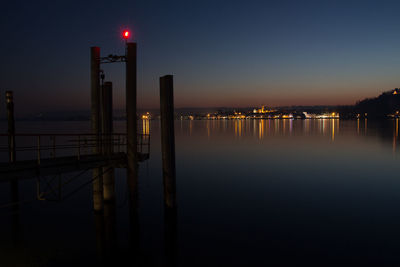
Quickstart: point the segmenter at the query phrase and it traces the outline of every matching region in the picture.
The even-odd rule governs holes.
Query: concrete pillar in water
[[[102,123],[103,145],[103,155],[110,156],[113,152],[112,140],[113,126],[112,98],[112,82],[105,82],[102,91],[102,99],[103,103],[102,116]],[[104,202],[115,202],[115,179],[114,168],[111,166],[103,166],[103,186]]]
[[[99,154],[101,149],[100,148],[100,135],[101,131],[100,118],[100,105],[101,107],[100,98],[100,58],[100,47],[91,47],[91,128],[94,135],[95,141],[95,145],[93,149],[93,154]],[[94,168],[93,171],[93,203],[94,211],[99,212],[103,210],[103,189],[102,172],[102,168]]]
[[[165,207],[169,209],[176,208],[176,181],[175,158],[175,147],[174,124],[174,112],[173,89],[173,75],[167,75],[160,78],[160,102],[161,124],[162,157],[163,182],[164,186],[164,197]]]
[[[127,180],[129,191],[130,209],[137,209],[138,203],[138,166],[137,143],[137,68],[136,61],[137,47],[136,43],[127,43],[126,52],[126,109],[127,131]]]

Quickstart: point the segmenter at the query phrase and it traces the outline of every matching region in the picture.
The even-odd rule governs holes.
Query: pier
[[[106,155],[92,153],[91,150],[94,146],[94,135],[90,134],[15,134],[14,138],[18,140],[35,140],[36,144],[31,146],[24,146],[16,147],[15,152],[18,156],[18,152],[32,155],[31,159],[17,160],[11,163],[5,162],[0,162],[0,183],[4,182],[31,179],[35,179],[39,176],[57,175],[65,173],[76,172],[88,169],[98,168],[109,165],[115,168],[126,168],[127,164],[126,149],[126,134],[121,134],[117,133],[111,135],[112,145],[114,152]],[[139,162],[143,162],[149,158],[150,142],[150,134],[138,134],[138,158]],[[9,151],[9,147],[3,147],[0,147],[0,153],[5,153]],[[0,134],[0,138],[8,138],[8,134]]]
[[[149,125],[144,126],[142,133],[138,132],[137,97],[137,43],[128,42],[129,33],[125,31],[123,35],[126,41],[125,55],[110,55],[102,58],[100,47],[95,46],[90,48],[90,126],[88,132],[62,133],[20,133],[16,131],[14,113],[14,109],[18,109],[18,103],[14,106],[13,91],[6,91],[6,100],[8,131],[0,134],[0,183],[10,183],[10,202],[2,205],[4,207],[13,207],[15,225],[19,223],[20,202],[19,181],[26,180],[36,180],[36,200],[61,201],[74,194],[86,186],[92,186],[92,204],[95,221],[99,260],[104,263],[111,259],[109,254],[114,253],[116,241],[115,232],[116,211],[115,169],[122,168],[126,170],[126,189],[129,206],[130,229],[129,242],[133,252],[134,262],[140,262],[139,198],[138,179],[139,164],[150,158],[150,134]],[[163,166],[165,242],[168,266],[175,266],[177,259],[177,226],[175,152],[173,88],[173,75],[167,75],[160,78],[160,91],[162,155]],[[113,132],[113,85],[111,81],[105,81],[105,71],[101,69],[101,64],[125,63],[126,79],[126,98],[125,107],[126,132]],[[65,189],[73,183],[74,188]]]
[[[46,200],[40,190],[40,181],[43,177],[55,175],[59,176],[66,173],[92,171],[93,203],[94,212],[103,212],[105,202],[113,202],[115,197],[115,181],[114,168],[123,168],[127,169],[127,184],[129,191],[131,209],[137,210],[138,188],[138,164],[148,159],[150,150],[150,134],[138,134],[137,128],[137,68],[136,43],[128,42],[129,34],[124,36],[126,44],[125,55],[110,55],[106,57],[101,57],[101,47],[94,46],[90,48],[90,99],[91,115],[90,119],[91,131],[87,133],[70,134],[66,133],[58,134],[50,133],[40,134],[36,133],[22,134],[16,132],[15,127],[13,91],[6,91],[6,102],[8,125],[8,133],[0,135],[0,138],[8,139],[8,145],[0,148],[0,152],[8,153],[8,161],[0,162],[0,182],[10,182],[13,197],[12,202],[18,203],[18,180],[27,179],[38,179],[38,200]],[[105,81],[105,71],[101,69],[101,64],[126,63],[126,133],[114,133],[113,128],[112,81]],[[61,191],[63,183],[59,182],[57,190]]]

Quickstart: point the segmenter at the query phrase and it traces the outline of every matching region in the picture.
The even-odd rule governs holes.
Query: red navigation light
[[[123,32],[123,38],[127,40],[130,36],[130,32],[126,30]]]

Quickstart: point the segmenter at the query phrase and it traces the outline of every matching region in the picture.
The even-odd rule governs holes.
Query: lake
[[[131,224],[127,202],[126,173],[124,169],[116,169],[116,182],[117,202],[115,210],[115,231],[105,232],[92,210],[91,183],[62,201],[36,201],[36,180],[20,181],[20,210],[16,211],[6,205],[10,200],[9,184],[0,184],[0,266],[86,266],[104,260],[104,240],[113,240],[113,252],[111,257],[116,263],[128,260],[127,266],[168,266],[172,256],[175,266],[292,266],[315,265],[323,266],[400,265],[400,207],[400,183],[399,120],[382,121],[323,119],[315,120],[175,120],[177,185],[177,218],[172,239],[165,231],[161,161],[160,124],[159,120],[139,121],[139,126],[148,123],[150,127],[151,141],[150,159],[140,164],[139,179],[139,203],[138,224]],[[32,122],[16,121],[17,133],[29,132],[76,133],[89,131],[90,122]],[[62,193],[66,195],[90,179],[91,173],[87,172]],[[116,121],[114,127],[114,132],[124,132],[125,123]],[[64,174],[62,179],[72,178],[75,174]],[[2,132],[6,132],[6,124],[1,122]],[[4,161],[7,155],[3,153],[0,157]],[[0,145],[7,144],[4,137]],[[17,158],[25,158],[20,153]]]

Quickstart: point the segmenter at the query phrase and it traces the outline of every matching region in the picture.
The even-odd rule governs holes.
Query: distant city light
[[[146,114],[143,114],[142,117],[143,120],[147,120],[151,119],[151,116],[149,112],[146,112]]]

